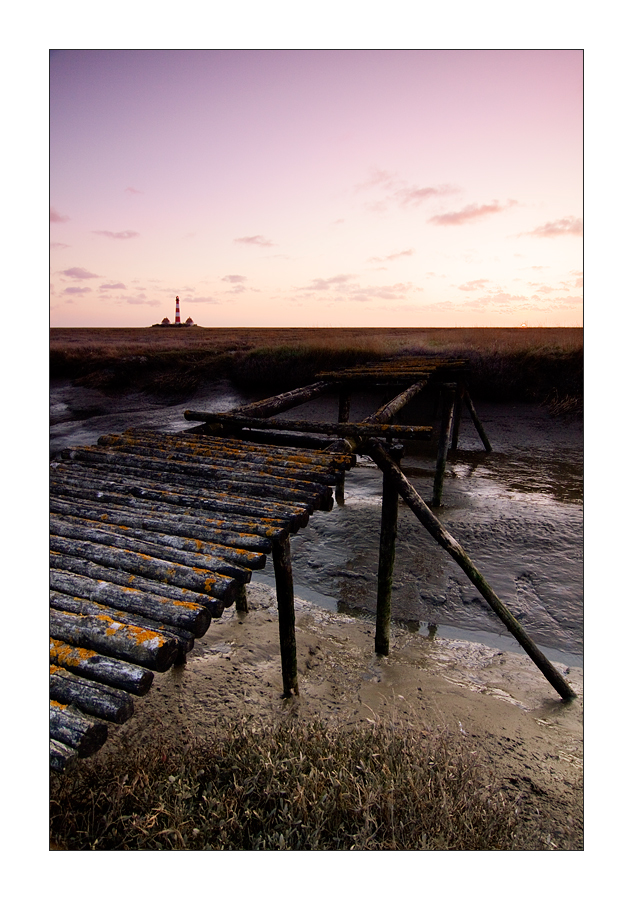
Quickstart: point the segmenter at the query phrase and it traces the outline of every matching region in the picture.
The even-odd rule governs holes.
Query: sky
[[[202,326],[371,327],[580,326],[583,313],[583,52],[573,50],[61,50],[50,56],[50,326],[144,327],[174,316],[177,294],[182,316]]]

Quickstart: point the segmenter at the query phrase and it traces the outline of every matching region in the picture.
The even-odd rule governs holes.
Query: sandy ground
[[[332,613],[297,598],[297,647],[300,697],[283,701],[278,639],[278,625],[274,593],[267,586],[251,585],[248,590],[249,613],[227,610],[221,620],[215,620],[184,665],[156,677],[149,695],[136,701],[136,715],[122,727],[141,740],[148,721],[159,721],[176,735],[186,731],[201,736],[212,730],[218,718],[248,718],[272,724],[288,716],[318,717],[339,724],[368,721],[399,722],[424,730],[438,727],[469,737],[512,795],[521,794],[527,801],[528,816],[537,817],[545,845],[553,849],[582,847],[582,669],[563,669],[579,699],[564,705],[533,663],[523,655],[491,649],[478,644],[436,638],[393,628],[390,656],[378,659],[373,652],[373,623]]]

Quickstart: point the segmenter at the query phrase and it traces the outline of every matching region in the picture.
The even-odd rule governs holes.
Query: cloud
[[[492,203],[479,205],[473,203],[456,212],[452,212],[436,215],[431,217],[427,222],[439,225],[462,225],[482,218],[490,215],[502,212],[517,204],[517,200],[510,200],[504,205],[495,200]]]
[[[470,291],[482,289],[485,284],[489,282],[489,279],[480,279],[476,280],[473,280],[458,286],[458,289],[465,291]]]
[[[125,302],[131,305],[145,305],[153,307],[161,306],[161,301],[156,299],[148,300],[144,294],[139,295],[134,297],[124,297],[120,298]]]
[[[79,294],[89,292],[91,292],[92,289],[88,287],[66,287],[63,292],[65,294]]]
[[[126,289],[126,285],[120,282],[119,283],[107,284],[102,284],[99,288],[99,290]]]
[[[442,185],[438,187],[427,187],[421,188],[410,186],[403,187],[395,192],[394,196],[400,203],[402,207],[413,206],[417,206],[430,199],[436,197],[451,193],[457,193],[458,189],[449,185]]]
[[[250,236],[235,238],[233,242],[264,247],[271,247],[276,245],[273,242],[261,235],[253,235],[255,236]]]
[[[57,250],[66,249],[70,247],[71,245],[59,242],[51,242],[50,244],[50,248],[51,250],[55,249]]]
[[[114,232],[101,230],[99,231],[94,231],[91,233],[98,235],[106,237],[113,239],[120,239],[125,240],[137,237],[139,236],[139,232],[131,231]]]
[[[321,278],[313,279],[312,283],[303,290],[312,291],[320,291],[329,290],[334,285],[342,285],[349,281],[354,276],[348,275],[338,275],[325,279]]]
[[[364,303],[374,300],[385,300],[389,301],[407,299],[408,294],[413,290],[421,292],[421,288],[414,286],[411,282],[377,286],[363,286],[356,283],[350,283],[354,276],[350,275],[339,275],[327,279],[319,278],[315,279],[308,287],[303,289],[305,292],[304,297],[309,296],[315,291],[324,293],[318,299],[327,302],[357,302]]]
[[[227,275],[220,280],[233,284],[239,284],[244,282],[247,280],[247,276],[236,275]]]
[[[553,237],[563,235],[583,236],[583,220],[580,218],[569,216],[551,222],[547,222],[545,225],[539,226],[530,232],[522,233],[528,235],[542,237]]]
[[[79,279],[83,279],[98,278],[99,276],[93,273],[89,272],[85,269],[80,267],[74,267],[62,271],[62,274],[72,278]]]
[[[50,223],[64,223],[70,220],[69,216],[62,215],[57,212],[53,207],[50,207]]]
[[[144,192],[133,187],[129,186],[125,189],[125,192],[129,193],[131,195],[139,195],[144,193]]]
[[[382,257],[373,257],[369,258],[368,262],[378,262],[393,261],[400,258],[414,255],[414,250],[411,248],[406,250],[393,253],[389,255]]]

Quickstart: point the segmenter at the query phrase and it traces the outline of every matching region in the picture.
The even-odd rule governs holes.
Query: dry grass
[[[214,737],[206,745],[192,738],[169,744],[159,731],[148,740],[126,747],[112,748],[78,765],[73,774],[51,775],[51,841],[61,849],[358,850],[471,850],[545,848],[543,816],[522,815],[523,796],[514,788],[502,788],[491,771],[480,763],[476,750],[460,736],[454,738],[444,732],[418,732],[404,726],[373,724],[334,729],[316,721],[288,721],[276,727],[263,727],[247,722],[219,725]]]
[[[50,333],[50,376],[72,377],[78,384],[109,390],[145,390],[159,394],[192,395],[202,382],[225,376],[243,388],[271,393],[311,382],[321,370],[333,369],[383,358],[416,355],[448,355],[468,358],[470,365],[470,390],[475,398],[497,400],[520,399],[546,401],[555,395],[575,399],[582,397],[583,349],[582,329],[547,328],[413,329],[270,329],[149,328],[143,329],[52,329]]]

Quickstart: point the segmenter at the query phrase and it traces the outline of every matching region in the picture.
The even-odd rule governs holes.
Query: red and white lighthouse
[[[180,296],[176,296],[176,303],[175,320],[175,324],[181,324],[180,316],[179,297]]]

